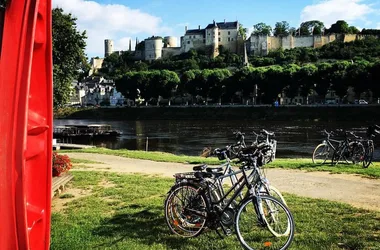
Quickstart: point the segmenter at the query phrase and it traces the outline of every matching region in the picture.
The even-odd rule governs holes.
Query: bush
[[[59,155],[55,152],[53,152],[53,162],[52,169],[53,177],[55,176],[59,176],[63,173],[68,171],[71,169],[72,165],[70,158],[66,155]]]

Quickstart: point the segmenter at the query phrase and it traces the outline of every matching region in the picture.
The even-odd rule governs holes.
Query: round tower
[[[164,42],[167,47],[177,47],[177,38],[172,36],[168,36],[164,38]]]
[[[112,54],[113,52],[114,45],[113,40],[109,39],[105,39],[104,43],[105,45],[105,57],[106,57]]]
[[[163,40],[162,37],[150,37],[152,38],[145,39],[145,60],[149,60],[149,61],[158,59],[162,57]]]

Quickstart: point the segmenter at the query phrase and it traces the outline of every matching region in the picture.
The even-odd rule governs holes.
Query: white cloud
[[[338,20],[345,20],[350,24],[357,20],[361,20],[366,21],[366,15],[374,11],[371,4],[366,3],[362,0],[322,0],[324,1],[319,1],[315,4],[306,6],[301,13],[301,22],[312,20],[319,20],[323,22],[327,28]]]
[[[125,43],[125,41],[131,37],[139,36],[146,37],[154,35],[160,35],[163,33],[170,33],[171,29],[163,26],[161,18],[143,12],[137,9],[132,9],[124,5],[116,4],[101,4],[93,1],[77,0],[53,0],[53,7],[60,7],[67,13],[72,13],[77,19],[77,25],[80,30],[86,30],[88,38],[86,52],[90,55],[97,55],[102,56],[104,53],[104,39],[113,39],[116,49],[124,50],[128,49],[129,42]]]

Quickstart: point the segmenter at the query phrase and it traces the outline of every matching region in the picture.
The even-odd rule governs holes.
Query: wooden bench
[[[71,174],[69,172],[58,177],[53,177],[52,182],[52,198],[57,194],[59,194],[64,190],[65,186],[68,182],[74,178],[75,177]]]

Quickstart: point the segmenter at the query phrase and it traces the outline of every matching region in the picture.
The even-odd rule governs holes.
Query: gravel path
[[[270,169],[266,169],[266,174],[271,183],[283,192],[291,193],[302,196],[316,198],[320,198],[347,203],[357,207],[373,210],[380,211],[380,180],[364,178],[359,176],[343,174],[332,174],[325,172],[308,172],[296,170]],[[126,173],[132,173],[155,174],[168,177],[172,177],[174,173],[192,171],[192,166],[187,164],[159,162],[155,162],[146,160],[131,159],[122,157],[108,155],[84,153],[67,153],[68,157],[96,161],[104,164],[84,164],[88,167],[82,170],[89,171],[93,170]]]

